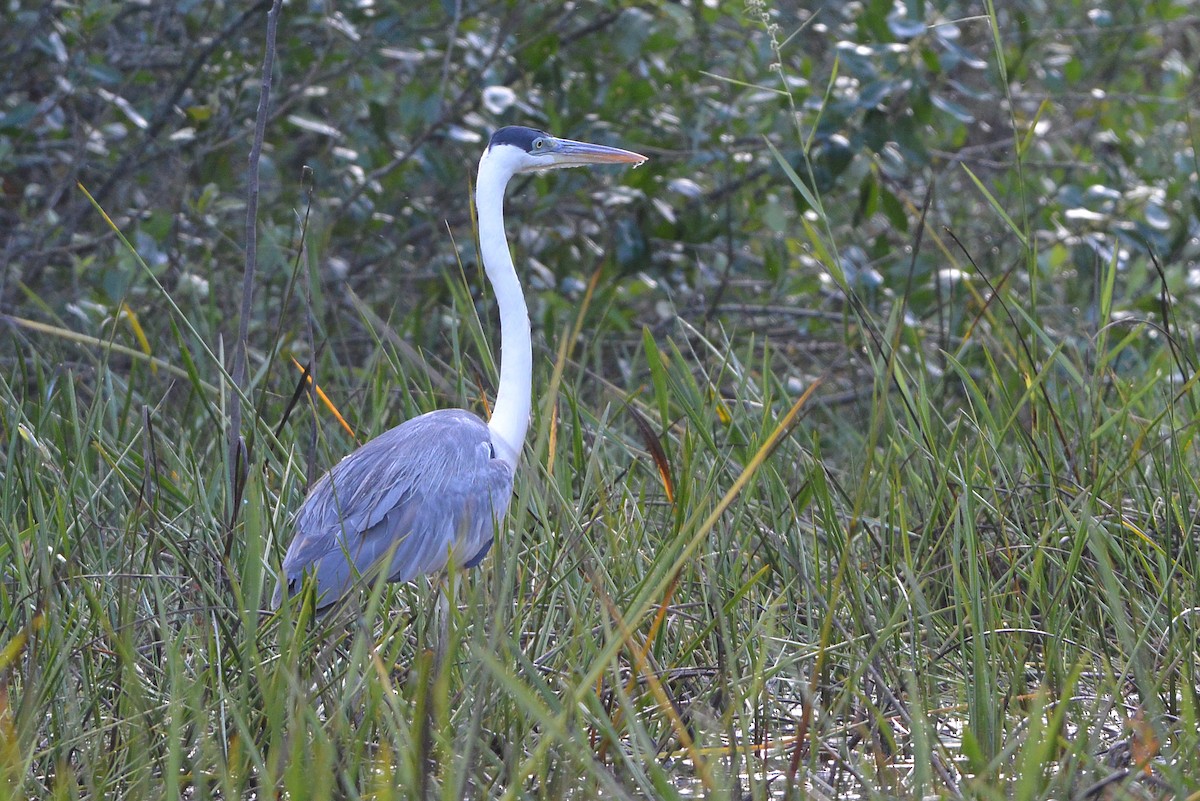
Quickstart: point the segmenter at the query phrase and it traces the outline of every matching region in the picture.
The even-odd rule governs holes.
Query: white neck
[[[514,468],[518,463],[528,426],[532,403],[532,351],[528,311],[504,232],[503,195],[510,173],[495,161],[489,163],[486,153],[480,164],[477,182],[476,201],[480,247],[484,268],[496,295],[501,328],[500,377],[495,406],[488,425],[497,456]]]

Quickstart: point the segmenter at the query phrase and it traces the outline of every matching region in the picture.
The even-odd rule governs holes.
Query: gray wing
[[[461,410],[440,410],[414,418],[388,431],[346,456],[313,486],[296,517],[295,534],[283,563],[284,579],[274,601],[278,606],[285,583],[289,596],[300,589],[302,577],[309,572],[317,577],[317,608],[332,604],[346,594],[358,576],[386,575],[389,581],[407,581],[445,567],[451,555],[458,566],[474,567],[490,549],[495,530],[506,514],[514,483],[511,467],[496,457],[487,426],[479,417]]]

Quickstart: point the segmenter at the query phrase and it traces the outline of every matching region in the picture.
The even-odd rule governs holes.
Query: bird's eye
[[[543,149],[546,141],[542,138],[534,139],[533,146],[535,150],[539,150]]]

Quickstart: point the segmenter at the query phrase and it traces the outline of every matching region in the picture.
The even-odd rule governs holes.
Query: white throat
[[[500,317],[501,342],[500,351],[500,378],[495,405],[488,426],[497,456],[516,469],[528,427],[532,404],[532,354],[529,316],[522,290],[513,263],[504,231],[503,207],[504,189],[513,171],[499,159],[489,160],[489,151],[480,160],[476,191],[476,203],[480,249],[485,271],[495,293]]]

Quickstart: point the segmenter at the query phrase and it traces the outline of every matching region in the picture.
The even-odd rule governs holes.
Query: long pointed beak
[[[630,151],[617,148],[560,138],[556,140],[557,147],[554,156],[554,166],[568,167],[589,164],[630,164],[637,166],[648,160],[646,156]]]

